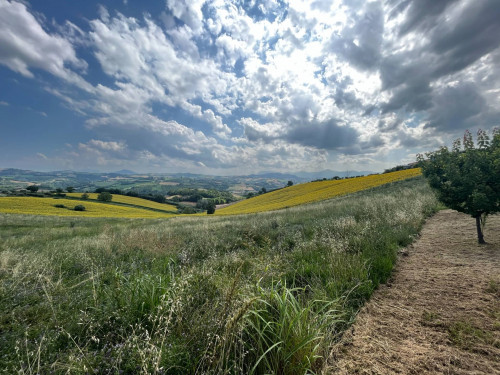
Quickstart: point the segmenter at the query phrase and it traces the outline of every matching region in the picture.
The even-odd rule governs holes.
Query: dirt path
[[[421,232],[421,237],[411,246],[403,251],[393,276],[389,283],[380,287],[360,313],[351,330],[345,334],[341,343],[333,349],[327,374],[500,374],[500,216],[489,217],[484,237],[489,244],[482,246],[477,245],[474,219],[451,210],[444,210],[430,218]]]

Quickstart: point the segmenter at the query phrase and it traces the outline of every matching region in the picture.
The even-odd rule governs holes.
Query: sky
[[[265,172],[368,170],[378,172],[390,167],[415,161],[415,154],[450,144],[466,130],[491,130],[500,124],[500,0],[395,0],[373,1],[349,0],[118,0],[100,1],[38,0],[26,1],[0,0],[0,167],[39,170],[117,171],[121,169],[162,173],[185,172],[222,175],[236,175]]]

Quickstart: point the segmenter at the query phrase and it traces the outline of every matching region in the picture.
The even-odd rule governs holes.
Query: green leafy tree
[[[39,189],[40,188],[36,185],[29,185],[31,186],[27,186],[26,189],[31,192],[33,193],[38,191]]]
[[[97,200],[105,202],[110,202],[112,199],[112,194],[108,192],[104,191],[98,194]]]
[[[75,190],[75,188],[71,186],[68,186],[66,189],[68,193],[73,193]]]
[[[87,194],[86,192],[81,195],[81,199],[86,200],[90,199],[89,198],[88,192]]]
[[[214,201],[210,201],[207,205],[207,214],[213,214],[215,213],[216,205]]]
[[[479,130],[477,136],[477,143],[475,147],[471,132],[465,131],[462,143],[459,138],[453,142],[452,151],[445,147],[433,152],[427,153],[426,158],[422,155],[416,155],[423,172],[430,185],[437,193],[439,200],[448,207],[470,215],[476,219],[477,236],[480,244],[485,244],[483,230],[487,215],[495,213],[500,211],[500,131],[494,130],[492,141],[485,131]]]
[[[287,184],[287,187],[293,186],[293,181],[289,180]]]

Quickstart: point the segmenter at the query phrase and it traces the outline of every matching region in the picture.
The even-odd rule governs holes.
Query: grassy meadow
[[[412,242],[426,218],[437,209],[437,201],[421,176],[330,200],[272,212],[236,216],[176,217],[168,219],[125,219],[18,215],[0,214],[0,372],[25,374],[46,373],[61,374],[299,374],[320,372],[330,346],[352,321],[358,309],[390,274],[399,248]]]

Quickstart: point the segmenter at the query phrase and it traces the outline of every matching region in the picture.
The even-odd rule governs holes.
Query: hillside
[[[114,194],[111,202],[97,202],[98,193],[88,193],[88,199],[83,201],[81,192],[65,194],[68,199],[56,201],[59,197],[50,193],[43,198],[39,197],[26,197],[14,196],[0,197],[0,213],[30,214],[72,216],[105,217],[135,217],[139,218],[150,217],[169,217],[178,212],[177,207],[170,204],[160,203],[140,198]],[[240,201],[223,208],[216,210],[215,215],[227,215],[255,213],[281,209],[325,200],[340,196],[415,177],[420,175],[420,169],[418,168],[389,173],[339,180],[324,180],[296,185],[280,189],[248,199]],[[89,209],[83,212],[77,212],[72,209],[76,204],[82,204]],[[56,209],[59,203],[71,209]],[[153,209],[157,213],[150,213]],[[189,193],[193,189],[187,189]]]
[[[163,211],[169,211],[172,213],[177,213],[177,207],[170,204],[160,203],[148,200],[135,197],[126,196],[118,194],[112,194],[112,203],[119,203],[134,206],[141,207],[150,208]],[[81,198],[82,193],[66,193],[67,197],[77,198]],[[97,200],[98,194],[96,193],[88,193],[88,200]]]
[[[216,211],[216,215],[220,215],[243,214],[275,210],[328,199],[339,196],[348,194],[386,184],[418,176],[422,173],[419,168],[405,170],[384,174],[372,175],[350,179],[334,180],[326,180],[296,185],[274,191],[236,203]]]
[[[165,218],[175,216],[172,213],[149,210],[138,207],[124,206],[120,205],[70,199],[57,198],[17,197],[0,197],[0,213],[11,214],[41,215],[46,216],[63,216],[86,217],[146,218]],[[75,205],[84,205],[86,211],[74,211]],[[65,207],[56,207],[61,205]]]
[[[435,211],[437,202],[422,178],[416,178],[330,200],[267,213],[229,217],[184,216],[166,220],[62,217],[0,214],[0,340],[2,351],[0,366],[7,373],[165,373],[164,369],[175,369],[174,373],[271,373],[302,374],[308,371],[320,372],[324,366],[330,346],[349,325],[358,309],[390,274],[398,248],[411,242],[427,216]],[[125,208],[120,206],[86,202],[102,206]],[[55,199],[39,198],[47,203]]]

